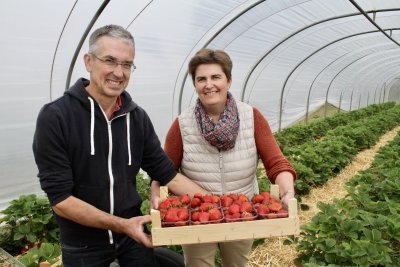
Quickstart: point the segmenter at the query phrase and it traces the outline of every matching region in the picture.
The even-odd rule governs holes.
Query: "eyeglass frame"
[[[133,62],[131,63],[125,62],[119,63],[116,59],[110,58],[104,59],[100,58],[93,53],[90,53],[93,57],[97,59],[101,62],[109,67],[111,67],[114,69],[119,65],[121,65],[122,70],[126,70],[130,72],[134,72],[135,71],[137,67],[136,66]],[[123,66],[126,65],[130,65],[129,69]]]

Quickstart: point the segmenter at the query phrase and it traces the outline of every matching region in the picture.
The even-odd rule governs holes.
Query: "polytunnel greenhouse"
[[[38,171],[32,150],[32,143],[39,111],[44,105],[61,97],[80,77],[89,78],[83,59],[89,48],[89,36],[96,28],[111,24],[120,25],[131,33],[135,40],[135,54],[134,63],[137,68],[131,75],[127,90],[135,102],[146,111],[152,122],[160,142],[164,145],[169,128],[177,116],[196,103],[197,95],[188,71],[188,63],[197,51],[203,48],[225,50],[233,61],[231,93],[236,100],[244,102],[258,109],[268,122],[283,152],[296,169],[298,182],[311,173],[311,166],[293,161],[306,155],[300,152],[308,149],[280,139],[284,132],[294,126],[306,127],[316,123],[315,115],[318,111],[320,120],[343,114],[350,114],[377,107],[374,116],[390,114],[400,100],[400,0],[271,0],[267,1],[243,0],[140,0],[90,1],[86,0],[42,1],[6,1],[0,2],[1,68],[2,72],[1,91],[2,112],[0,174],[0,211],[9,206],[11,201],[23,195],[45,195],[39,184]],[[398,234],[390,233],[391,254],[377,238],[372,241],[375,252],[359,252],[361,256],[376,254],[370,262],[336,262],[337,266],[400,266],[400,238]],[[306,253],[302,253],[303,266],[328,266],[338,242],[328,238],[322,246],[333,247],[323,261]],[[290,264],[279,265],[263,257],[257,264],[252,256],[251,266],[295,266]],[[399,126],[400,121],[382,130],[368,130],[382,134]],[[350,160],[332,168],[332,175],[340,172]],[[325,136],[337,136],[346,130],[342,128]],[[312,189],[304,189],[302,181],[296,191],[307,193]],[[399,230],[399,226],[391,221],[388,227]],[[400,214],[400,208],[387,208],[396,214]],[[377,235],[372,224],[367,233]],[[356,150],[372,147],[378,139],[373,142]],[[391,168],[399,172],[398,160]],[[361,116],[364,120],[373,113],[366,112]],[[320,182],[310,182],[307,186],[318,186]],[[384,122],[397,120],[378,117]],[[361,130],[356,134],[369,138]],[[387,203],[391,202],[389,194],[385,194]],[[321,265],[305,265],[307,261]],[[342,127],[356,119],[344,122]],[[327,160],[322,160],[319,165],[325,164]],[[322,177],[314,170],[316,177]],[[357,243],[360,248],[366,244]],[[298,139],[308,139],[304,135]],[[399,185],[398,179],[392,183]]]

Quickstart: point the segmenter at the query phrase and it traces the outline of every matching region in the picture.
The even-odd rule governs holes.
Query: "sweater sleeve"
[[[172,161],[168,157],[162,148],[161,144],[157,135],[155,131],[152,123],[146,112],[143,109],[144,115],[143,119],[145,126],[144,125],[145,130],[144,134],[145,138],[144,147],[145,145],[142,165],[142,169],[148,173],[152,180],[157,180],[161,185],[165,185],[169,182],[175,177],[177,173],[174,167]]]
[[[176,170],[179,170],[182,161],[183,155],[183,143],[179,125],[179,121],[177,117],[171,126],[167,134],[164,149],[169,158],[171,159],[173,163]]]
[[[264,166],[266,170],[267,175],[271,182],[274,183],[277,175],[284,171],[292,172],[294,179],[296,179],[297,175],[293,167],[289,161],[285,158],[280,149],[275,139],[268,123],[264,117],[259,110],[253,107],[254,119],[255,140],[258,153],[260,156]]]
[[[72,194],[73,184],[73,176],[71,166],[66,148],[65,133],[66,135],[65,128],[62,117],[59,113],[48,105],[43,107],[38,116],[34,138],[32,146],[36,163],[39,171],[38,175],[41,187],[47,195],[51,205],[54,205],[64,200]]]

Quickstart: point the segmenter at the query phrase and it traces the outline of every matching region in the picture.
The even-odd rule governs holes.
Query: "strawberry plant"
[[[35,244],[39,244],[43,242],[58,243],[59,239],[59,229],[53,216],[53,214],[49,203],[47,197],[38,197],[33,194],[29,195],[21,195],[17,200],[12,200],[7,208],[1,212],[5,215],[0,220],[2,230],[2,234],[0,237],[0,246],[10,253],[16,255],[31,247]]]
[[[31,249],[24,255],[20,258],[20,261],[27,267],[37,267],[42,262],[47,262],[51,264],[53,265],[51,266],[59,266],[63,265],[61,263],[57,265],[56,263],[60,261],[61,250],[59,244],[42,243],[40,247],[36,247]]]

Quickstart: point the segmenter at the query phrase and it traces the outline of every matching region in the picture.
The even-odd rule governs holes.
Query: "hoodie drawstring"
[[[91,151],[91,155],[95,155],[94,136],[94,120],[95,122],[94,100],[90,97],[88,97],[88,98],[90,102],[91,112],[90,131],[90,141]],[[127,135],[127,139],[128,159],[128,165],[131,166],[131,154],[130,135],[130,115],[129,111],[126,115]]]
[[[94,102],[92,98],[90,97],[88,97],[88,98],[90,102],[91,110],[91,114],[90,131],[90,139],[91,151],[91,155],[95,155],[94,138],[94,122],[95,118],[94,109]]]
[[[127,137],[128,153],[128,164],[130,167],[131,163],[131,153],[130,136],[130,113],[128,112],[126,117],[127,131]]]

